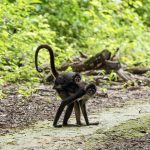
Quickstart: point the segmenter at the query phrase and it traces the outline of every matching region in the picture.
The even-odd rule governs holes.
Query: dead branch
[[[142,67],[131,67],[133,68],[128,68],[125,70],[134,74],[143,74],[149,71],[150,71],[150,67],[142,68],[144,67],[140,68]]]
[[[66,70],[69,66],[71,67],[73,71],[77,72],[88,71],[84,74],[89,75],[98,75],[101,73],[98,71],[94,71],[97,70],[106,70],[107,73],[110,73],[111,70],[115,71],[122,80],[126,82],[129,81],[133,82],[141,80],[145,82],[146,82],[149,86],[150,82],[149,80],[144,78],[145,79],[140,79],[134,76],[133,75],[132,73],[140,74],[144,73],[148,71],[150,71],[150,68],[139,68],[135,67],[133,68],[129,68],[125,70],[122,68],[121,64],[118,60],[118,56],[119,48],[117,48],[115,52],[111,58],[111,53],[107,50],[106,49],[102,51],[91,57],[83,62],[66,63],[66,64],[61,66],[59,69],[60,70]],[[104,79],[99,78],[95,78],[95,80],[97,84],[106,82],[104,80]]]
[[[119,60],[119,51],[120,49],[118,47],[111,58],[112,61]]]

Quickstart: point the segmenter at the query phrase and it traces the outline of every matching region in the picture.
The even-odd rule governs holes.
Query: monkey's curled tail
[[[39,48],[36,49],[35,56],[35,65],[36,69],[38,72],[42,72],[43,70],[42,69],[38,67],[38,54],[41,48],[42,49],[44,48],[48,50],[50,57],[50,65],[52,72],[52,74],[56,77],[58,77],[58,72],[56,70],[54,60],[54,56],[52,48],[48,45],[44,44],[37,47]]]

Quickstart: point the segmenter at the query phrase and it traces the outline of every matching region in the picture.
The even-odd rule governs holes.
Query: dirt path
[[[63,149],[68,150],[72,150],[76,149],[80,150],[84,149],[84,142],[86,138],[94,135],[98,129],[106,130],[112,127],[128,120],[137,118],[142,116],[149,115],[150,115],[150,102],[149,100],[145,100],[139,101],[135,100],[133,101],[128,102],[121,108],[112,108],[106,109],[100,113],[90,115],[89,117],[91,121],[95,121],[99,120],[100,124],[99,126],[91,126],[75,127],[53,128],[52,126],[52,122],[50,121],[39,122],[37,123],[31,127],[17,132],[13,134],[7,134],[3,136],[0,136],[0,150],[44,150],[42,149],[49,150],[59,150]],[[74,123],[74,118],[72,118],[70,122]]]

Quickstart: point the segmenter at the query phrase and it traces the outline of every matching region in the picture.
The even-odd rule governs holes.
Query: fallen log
[[[85,61],[83,62],[67,63],[63,65],[59,68],[60,71],[65,70],[69,67],[71,67],[73,71],[78,72],[80,72],[88,70],[92,70],[96,68],[102,68],[103,65],[102,60],[102,56],[105,60],[109,60],[111,56],[111,53],[107,50],[106,49],[102,51],[103,52],[98,53],[94,56],[93,56]]]
[[[65,70],[69,67],[71,67],[73,71],[78,72],[80,72],[90,70],[99,70],[101,69],[106,70],[107,73],[111,73],[109,72],[113,70],[125,81],[131,80],[130,79],[130,77],[126,74],[125,73],[122,68],[121,65],[121,64],[118,60],[118,55],[119,47],[115,52],[113,56],[111,58],[111,52],[110,52],[107,50],[106,49],[101,52],[100,52],[86,60],[87,61],[82,62],[78,62],[65,64],[60,67],[59,69],[60,71]]]

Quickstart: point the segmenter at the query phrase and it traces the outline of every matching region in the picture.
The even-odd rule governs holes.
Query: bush
[[[36,47],[41,44],[46,43],[52,46],[55,51],[58,55],[56,59],[56,66],[60,65],[64,61],[70,61],[73,56],[78,54],[78,51],[81,50],[87,54],[92,55],[106,48],[107,48],[113,52],[119,46],[121,50],[121,62],[131,66],[139,64],[145,66],[150,64],[150,54],[149,49],[150,45],[149,38],[150,40],[149,23],[149,8],[150,2],[149,0],[139,1],[134,1],[132,0],[128,2],[124,1],[110,0],[106,0],[102,1],[98,0],[71,0],[52,0],[54,1],[46,0],[3,0],[0,4],[0,25],[1,29],[0,38],[0,84],[4,84],[6,82],[21,82],[25,81],[30,82],[37,83],[38,79],[38,75],[34,68],[34,55]],[[40,64],[49,63],[49,58],[46,52],[40,53]]]

